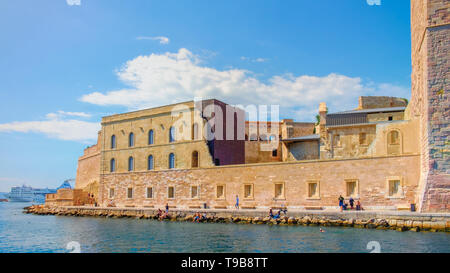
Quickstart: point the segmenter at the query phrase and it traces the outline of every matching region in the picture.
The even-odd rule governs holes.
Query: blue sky
[[[319,102],[326,101],[332,112],[356,107],[358,95],[389,95],[410,98],[410,0],[382,0],[379,6],[369,6],[365,0],[298,0],[288,1],[236,0],[220,1],[82,0],[79,6],[76,0],[3,0],[0,6],[0,191],[9,191],[10,186],[23,184],[56,187],[65,179],[75,177],[77,160],[85,147],[94,143],[101,116],[191,99],[195,96],[216,97],[232,104],[280,104],[280,116],[301,121],[313,121]]]

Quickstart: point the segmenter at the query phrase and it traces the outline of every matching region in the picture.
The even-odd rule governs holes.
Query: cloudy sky
[[[0,161],[0,191],[9,191],[10,186],[23,184],[56,187],[65,179],[75,177],[77,160],[85,147],[95,143],[101,116],[193,99],[194,97],[217,98],[232,104],[247,105],[251,104],[280,105],[280,118],[293,118],[298,121],[313,121],[320,102],[326,101],[331,112],[355,108],[359,95],[386,95],[410,98],[410,43],[409,0],[382,0],[380,6],[368,5],[366,0],[306,0],[278,1],[246,0],[208,1],[169,0],[163,1],[139,0],[128,1],[114,0],[7,0],[0,2]]]

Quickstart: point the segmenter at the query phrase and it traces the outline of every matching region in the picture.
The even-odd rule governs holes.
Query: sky
[[[37,187],[58,187],[65,179],[75,178],[78,158],[86,147],[95,143],[102,116],[190,100],[195,97],[216,98],[233,105],[280,105],[280,118],[292,118],[298,121],[313,121],[321,101],[326,102],[331,113],[356,108],[360,95],[383,95],[410,98],[411,75],[410,0],[286,0],[282,1],[264,0],[175,0],[156,1],[150,0],[0,0],[0,191],[6,192],[13,186],[25,184]],[[372,1],[381,5],[369,5]]]

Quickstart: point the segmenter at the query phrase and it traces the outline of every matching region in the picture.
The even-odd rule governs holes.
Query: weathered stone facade
[[[259,208],[278,207],[283,204],[293,208],[302,208],[310,206],[329,208],[337,208],[337,199],[340,194],[347,197],[347,182],[356,182],[355,192],[351,195],[356,199],[360,199],[366,209],[395,209],[409,206],[415,199],[419,173],[419,155],[343,160],[333,160],[272,163],[227,166],[197,169],[162,171],[108,174],[103,176],[101,187],[101,204],[106,207],[112,199],[118,207],[163,207],[167,202],[171,207],[183,208],[202,207],[205,202],[210,208],[234,208],[237,194],[240,199],[240,205],[244,208]],[[398,180],[401,184],[401,195],[395,196],[389,196],[389,180]],[[318,189],[317,194],[313,195],[308,191],[310,183],[317,183]],[[197,187],[196,195],[192,196],[192,187]],[[147,188],[151,188],[152,195],[147,195]],[[281,189],[277,194],[276,189],[277,185],[281,185]],[[174,196],[168,192],[173,186]],[[250,191],[246,193],[246,186],[250,186]],[[115,194],[110,195],[112,189]],[[129,188],[132,194],[128,195]]]
[[[412,0],[411,5],[412,45],[412,87],[411,118],[420,120],[420,131],[421,175],[419,202],[422,211],[448,211],[450,207],[450,187],[449,138],[450,132],[449,128],[450,112],[449,102],[450,78],[450,56],[449,52],[450,44],[450,2],[446,0]]]

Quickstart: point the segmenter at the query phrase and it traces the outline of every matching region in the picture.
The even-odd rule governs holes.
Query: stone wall
[[[395,97],[377,96],[362,96],[360,97],[359,98],[359,105],[357,109],[359,110],[364,109],[384,108],[393,107],[406,107],[408,102],[404,99]]]
[[[422,211],[448,211],[450,204],[450,167],[448,158],[449,154],[449,121],[450,111],[448,94],[450,89],[449,75],[450,51],[450,2],[445,0],[412,0],[411,4],[412,38],[412,98],[411,117],[420,120],[421,173],[421,182],[419,188],[419,201]]]
[[[101,141],[101,132],[98,136],[97,144],[94,145],[85,149],[83,154],[78,160],[77,172],[75,186],[76,189],[86,189],[92,185],[98,184],[100,179],[100,169],[101,157],[100,153]],[[97,192],[90,192],[96,195],[97,195]]]
[[[419,155],[409,156],[386,157],[346,160],[313,161],[286,163],[272,163],[228,166],[197,169],[107,174],[103,176],[100,192],[100,205],[107,206],[112,199],[117,206],[152,207],[163,207],[167,202],[170,206],[179,208],[200,207],[206,202],[210,208],[224,207],[229,208],[234,207],[236,195],[240,197],[241,206],[249,208],[256,207],[275,207],[284,204],[291,208],[302,208],[310,206],[337,208],[337,200],[340,194],[346,195],[347,181],[357,181],[357,189],[354,198],[360,198],[363,205],[368,209],[395,209],[399,207],[409,207],[415,200],[419,174]],[[388,196],[388,179],[395,179],[401,181],[402,195],[395,198]],[[309,197],[308,188],[308,183],[318,183],[319,195],[314,197]],[[276,184],[282,184],[283,188],[281,195],[275,197],[275,190]],[[195,198],[191,198],[192,186],[198,187],[199,195]],[[175,198],[168,198],[168,187],[174,187],[175,193]],[[251,194],[247,199],[244,195],[246,185],[252,187]],[[146,198],[146,191],[148,187],[152,187],[153,198]],[[218,186],[223,186],[224,197],[217,197]],[[132,189],[132,198],[127,198],[128,187]],[[114,191],[114,198],[109,198],[109,191],[112,187]]]

